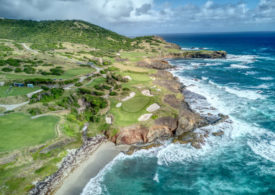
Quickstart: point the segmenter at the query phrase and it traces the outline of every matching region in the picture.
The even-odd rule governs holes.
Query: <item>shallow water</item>
[[[163,36],[167,41],[174,42],[185,48],[206,48],[218,50],[226,50],[229,54],[226,59],[205,59],[188,60],[176,59],[169,62],[177,67],[172,73],[177,75],[186,87],[185,96],[191,107],[203,115],[223,113],[231,116],[226,121],[217,125],[196,129],[197,133],[203,130],[214,132],[221,130],[225,132],[223,137],[209,136],[205,145],[199,150],[193,148],[189,145],[172,144],[167,141],[161,147],[148,150],[142,150],[129,157],[121,153],[95,177],[91,179],[85,188],[82,194],[275,194],[275,60],[275,33],[235,33],[231,34],[205,34],[169,35]]]

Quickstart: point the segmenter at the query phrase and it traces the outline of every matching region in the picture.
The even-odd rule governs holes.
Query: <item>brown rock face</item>
[[[155,125],[152,126],[148,129],[144,127],[138,126],[134,126],[122,129],[115,138],[115,143],[118,144],[127,144],[129,145],[134,144],[138,144],[149,143],[154,141],[159,138],[166,137],[171,137],[173,134],[173,130],[174,132],[177,127],[177,120],[170,117],[162,117],[155,122]]]
[[[168,117],[163,117],[159,118],[155,120],[155,124],[159,126],[164,126],[168,127],[168,129],[172,132],[176,130],[178,126],[178,120],[176,118]]]
[[[120,131],[117,136],[116,140],[116,144],[129,144],[127,145],[142,143],[146,143],[147,141],[147,137],[148,129],[145,128],[140,126],[133,126],[131,127],[125,128]]]
[[[156,84],[166,88],[172,92],[177,93],[181,91],[183,87],[181,83],[172,75],[172,73],[166,71],[160,70],[154,75],[157,79],[158,78],[155,82],[154,80],[154,84]]]
[[[183,133],[191,131],[196,128],[207,124],[207,122],[198,114],[191,111],[186,103],[182,102],[181,104],[179,120],[178,121],[178,127],[176,131],[176,135],[178,136],[183,134]]]
[[[168,69],[174,67],[170,65],[167,61],[163,60],[159,59],[161,60],[156,60],[146,61],[142,60],[144,61],[139,61],[137,64],[137,66],[151,68],[155,69],[162,70]]]
[[[147,135],[148,142],[151,142],[159,138],[164,137],[169,137],[173,134],[172,133],[167,126],[166,126],[155,125],[151,127],[150,126],[149,131]]]
[[[170,95],[166,95],[164,98],[164,102],[168,104],[172,107],[175,108],[179,108],[179,106],[181,103],[176,97],[174,94],[168,94]]]

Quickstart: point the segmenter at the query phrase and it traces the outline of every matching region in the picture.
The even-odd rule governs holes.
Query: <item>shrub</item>
[[[74,83],[78,81],[77,77],[76,79],[65,80],[64,83],[65,84],[69,84]]]
[[[29,67],[25,67],[23,71],[28,74],[35,74],[36,70],[34,68],[27,66]]]
[[[21,60],[17,59],[10,58],[6,60],[7,61],[5,62],[11,66],[17,67],[20,66]]]
[[[130,89],[128,88],[124,88],[121,90],[126,91],[130,91]]]
[[[22,72],[22,69],[17,67],[16,69],[15,67],[15,72],[17,73]]]
[[[113,91],[108,94],[111,96],[116,96],[117,94],[117,92]]]
[[[78,87],[79,87],[83,85],[81,82],[78,82],[74,85]]]
[[[0,60],[0,66],[2,66],[6,65],[6,61],[4,60]]]
[[[91,94],[92,93],[91,90],[84,88],[78,88],[77,91],[79,94]]]
[[[58,67],[50,69],[51,74],[54,75],[58,75],[59,76],[63,74],[64,73],[64,69],[63,71],[60,67]]]
[[[42,113],[40,109],[38,108],[32,108],[28,109],[28,111],[32,116],[41,114]]]
[[[45,90],[43,91],[48,91],[49,89],[49,87],[45,86],[41,86],[41,89]]]
[[[44,84],[54,84],[55,82],[55,81],[51,79],[37,78],[30,78],[32,79],[28,79],[24,80],[25,85],[26,84],[30,83],[35,85]]]
[[[97,96],[103,96],[105,94],[103,92],[97,91],[93,91],[92,93]]]
[[[6,72],[10,72],[14,70],[8,67],[5,67],[1,69],[3,70],[1,71]]]

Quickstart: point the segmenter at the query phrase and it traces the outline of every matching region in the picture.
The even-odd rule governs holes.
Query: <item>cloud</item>
[[[200,31],[226,31],[255,29],[255,25],[259,29],[275,29],[271,24],[275,23],[275,0],[260,0],[258,4],[255,8],[249,8],[244,0],[237,3],[218,3],[221,1],[205,1],[205,3],[199,6],[191,3],[187,4],[178,3],[178,6],[171,6],[168,1],[160,3],[158,0],[52,0],[48,1],[44,0],[0,0],[0,17],[23,19],[45,20],[52,19],[80,19],[88,21],[125,34],[138,33],[144,32],[153,33]]]

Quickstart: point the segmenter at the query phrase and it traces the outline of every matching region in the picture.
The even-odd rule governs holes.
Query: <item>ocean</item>
[[[165,40],[178,44],[184,49],[196,49],[224,50],[228,52],[227,59],[194,59],[190,60],[178,59],[168,60],[176,67],[172,72],[186,87],[184,92],[186,101],[190,104],[192,109],[204,115],[216,115],[220,113],[228,115],[229,119],[216,125],[204,127],[194,131],[199,132],[205,130],[211,132],[224,131],[223,137],[209,136],[201,149],[195,149],[188,145],[176,144],[166,141],[163,146],[146,150],[141,150],[130,156],[122,154],[119,155],[101,171],[96,177],[91,179],[84,189],[82,194],[141,195],[159,194],[157,195],[181,194],[275,194],[275,33],[269,32],[255,32],[251,33],[229,33],[161,35]]]

